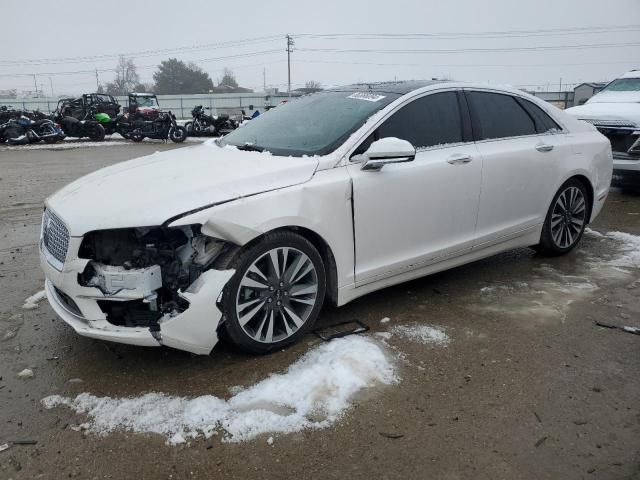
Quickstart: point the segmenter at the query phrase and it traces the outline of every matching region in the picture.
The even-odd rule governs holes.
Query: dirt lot
[[[162,436],[119,431],[100,437],[73,428],[87,419],[66,408],[44,409],[39,400],[54,393],[70,396],[83,392],[120,398],[152,391],[190,397],[205,394],[230,397],[229,387],[251,385],[275,372],[281,372],[320,341],[312,336],[292,348],[266,357],[249,357],[221,343],[208,358],[163,348],[149,349],[110,344],[79,337],[51,311],[45,300],[34,310],[22,309],[24,299],[42,289],[43,277],[38,265],[37,242],[43,199],[65,183],[102,166],[174,146],[155,144],[61,150],[0,150],[0,443],[36,439],[36,445],[14,445],[0,453],[0,478],[141,478],[225,478],[544,479],[640,479],[640,336],[594,326],[594,320],[637,325],[640,321],[640,279],[632,248],[615,238],[589,233],[578,250],[563,258],[545,259],[525,248],[366,296],[341,309],[324,308],[320,320],[325,324],[357,318],[372,326],[371,338],[378,339],[396,362],[400,379],[398,384],[367,390],[339,422],[329,428],[275,436],[272,445],[264,435],[245,443],[223,443],[218,436],[169,447]],[[591,228],[600,232],[621,231],[640,236],[640,198],[612,191],[603,214]],[[451,340],[447,346],[420,343],[394,335],[387,339],[374,333],[388,332],[395,325],[429,324],[443,327]],[[34,378],[19,379],[17,373],[28,367],[34,371]]]

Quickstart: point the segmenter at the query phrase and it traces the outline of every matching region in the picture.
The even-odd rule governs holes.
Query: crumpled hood
[[[65,222],[71,236],[81,236],[92,230],[160,225],[170,218],[195,209],[214,204],[306,182],[313,176],[318,164],[317,158],[279,157],[266,153],[243,151],[228,147],[219,147],[211,142],[202,145],[172,150],[154,154],[118,164],[96,171],[73,182],[60,190],[47,199],[46,205]]]
[[[636,126],[640,126],[640,103],[613,103],[589,102],[583,105],[570,108],[565,110],[565,112],[579,119],[588,120],[624,120],[633,122]]]

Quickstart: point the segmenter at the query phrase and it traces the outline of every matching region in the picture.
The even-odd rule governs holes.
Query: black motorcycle
[[[16,111],[12,106],[8,106],[2,105],[4,106],[0,106],[0,125],[4,125],[6,123],[10,120],[16,118],[20,116],[18,111]]]
[[[61,99],[53,115],[55,121],[61,125],[62,129],[67,136],[80,138],[87,137],[96,142],[103,141],[105,136],[105,129],[97,120],[86,118],[86,113],[80,118],[71,114],[77,111],[74,104],[79,100],[73,99]]]
[[[209,106],[205,108],[201,105],[197,105],[191,112],[193,120],[185,123],[186,132],[190,136],[223,136],[238,128],[237,122],[225,114],[215,116],[207,115],[204,109],[209,110]]]
[[[65,136],[61,128],[50,119],[33,120],[25,116],[17,118],[12,118],[0,126],[0,143],[7,141],[12,145],[23,145],[43,141],[48,144],[52,144],[64,139]]]
[[[131,130],[127,133],[127,137],[135,142],[140,142],[145,138],[166,140],[168,138],[177,143],[183,142],[187,136],[187,131],[184,127],[177,125],[176,118],[170,111],[166,112],[159,112],[157,117],[151,120],[137,119],[130,122],[130,126]]]

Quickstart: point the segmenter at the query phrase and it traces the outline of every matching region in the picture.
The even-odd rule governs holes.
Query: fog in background
[[[508,84],[530,89],[558,90],[561,77],[564,90],[584,81],[604,81],[633,68],[640,68],[640,0],[619,0],[609,3],[596,0],[542,0],[525,2],[513,0],[383,1],[374,0],[306,2],[287,0],[227,2],[199,1],[172,2],[154,1],[129,1],[91,2],[76,0],[60,2],[1,0],[4,47],[0,52],[0,89],[34,90],[34,77],[20,74],[36,74],[37,87],[47,94],[74,94],[96,90],[95,68],[103,85],[112,80],[118,53],[134,59],[142,82],[150,82],[159,61],[172,57],[196,63],[216,81],[226,66],[233,70],[240,85],[261,91],[266,77],[266,86],[286,90],[287,74],[285,33],[291,33],[295,42],[292,58],[292,88],[303,86],[310,79],[327,86],[366,81],[441,78]]]

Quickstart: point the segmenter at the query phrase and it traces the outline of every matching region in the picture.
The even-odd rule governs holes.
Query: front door
[[[473,142],[463,132],[463,119],[456,91],[428,94],[402,106],[380,125],[356,152],[362,152],[370,142],[380,138],[393,137],[405,139],[417,148],[415,161],[385,166],[380,171],[363,171],[359,163],[351,163],[348,167],[353,183],[355,251],[355,276],[357,285],[362,285],[427,265],[451,256],[468,252],[474,243],[482,170],[482,161]]]

